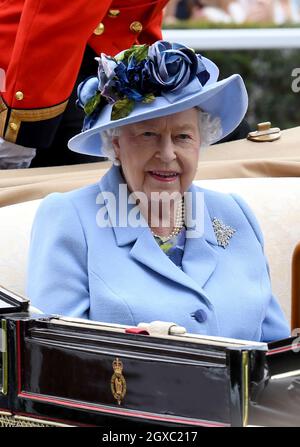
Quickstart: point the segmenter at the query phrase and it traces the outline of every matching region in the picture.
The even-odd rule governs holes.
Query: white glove
[[[36,154],[36,149],[21,146],[4,140],[0,136],[0,169],[13,169],[28,168],[32,160]]]

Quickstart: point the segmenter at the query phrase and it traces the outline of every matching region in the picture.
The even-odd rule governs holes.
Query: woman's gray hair
[[[201,138],[201,149],[209,146],[213,143],[217,141],[221,138],[222,134],[221,120],[217,117],[213,118],[208,112],[204,112],[200,109],[198,109],[199,126]],[[102,153],[112,161],[116,160],[115,159],[115,153],[113,147],[113,139],[120,135],[121,127],[105,130],[101,132],[102,146]]]

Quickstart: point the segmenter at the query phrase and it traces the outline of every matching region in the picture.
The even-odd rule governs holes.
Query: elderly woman
[[[72,150],[87,154],[108,154],[113,161],[113,166],[99,182],[75,191],[51,194],[44,200],[37,213],[32,233],[29,268],[28,294],[33,304],[46,312],[130,325],[157,320],[170,321],[185,327],[191,333],[267,341],[289,336],[289,328],[277,301],[272,294],[267,264],[264,256],[262,235],[257,222],[247,205],[237,196],[198,188],[192,183],[197,169],[200,146],[217,141],[236,129],[247,109],[247,92],[239,74],[218,82],[218,70],[214,63],[182,45],[160,41],[151,46],[135,46],[112,59],[103,54],[99,60],[98,77],[88,79],[79,88],[79,103],[87,114],[82,132],[68,143]]]

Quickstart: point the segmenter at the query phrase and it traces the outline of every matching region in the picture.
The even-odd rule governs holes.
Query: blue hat
[[[78,88],[78,105],[85,110],[86,115],[81,133],[73,137],[69,142],[69,148],[73,151],[90,155],[103,155],[101,151],[102,142],[100,132],[108,129],[177,113],[192,108],[197,107],[210,114],[213,118],[218,117],[221,123],[222,132],[214,142],[218,141],[233,131],[241,122],[247,110],[248,104],[248,95],[243,81],[240,75],[235,74],[218,82],[219,70],[213,62],[181,44],[162,41],[158,41],[152,45],[136,45],[112,58],[103,54],[98,58],[99,64],[98,76],[89,78],[80,84]]]

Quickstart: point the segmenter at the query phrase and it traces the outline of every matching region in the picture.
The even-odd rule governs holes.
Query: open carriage
[[[300,340],[297,334],[288,339],[269,344],[192,335],[171,324],[145,325],[135,328],[40,314],[29,306],[29,301],[23,298],[26,257],[31,223],[39,200],[35,200],[3,207],[0,211],[1,233],[1,282],[4,286],[0,292],[1,341],[0,369],[0,425],[33,425],[98,426],[123,422],[142,425],[193,426],[300,425]],[[220,159],[220,154],[226,154],[227,147],[206,155],[207,160],[202,161],[198,179],[203,178],[203,167],[210,164],[211,172],[228,172],[229,164],[235,177],[245,177],[244,172],[256,166],[263,178],[232,178],[200,181],[205,187],[237,192],[245,198],[256,214],[264,232],[274,291],[288,317],[292,317],[292,329],[299,327],[299,247],[294,250],[299,240],[300,186],[298,167],[292,152],[275,157],[279,145],[271,144],[273,157],[259,157],[259,146],[252,147],[253,155],[245,162],[241,162],[238,150],[232,150],[232,145],[241,143],[231,143],[231,161]],[[43,188],[46,177],[38,177],[36,189],[28,180],[22,190],[30,189],[31,199],[39,199]],[[86,183],[100,172],[93,165],[84,172],[80,180]],[[76,167],[72,183],[71,171],[61,184],[61,191],[75,187]],[[291,134],[296,148],[299,129],[284,132],[280,149]],[[267,177],[262,174],[270,168],[279,169],[279,175]],[[62,167],[48,173],[56,184]],[[290,162],[295,170],[293,177],[283,171]],[[10,198],[18,189],[17,180],[14,186],[10,185]],[[293,293],[290,294],[292,269],[293,273]],[[293,251],[295,256],[291,267]]]

